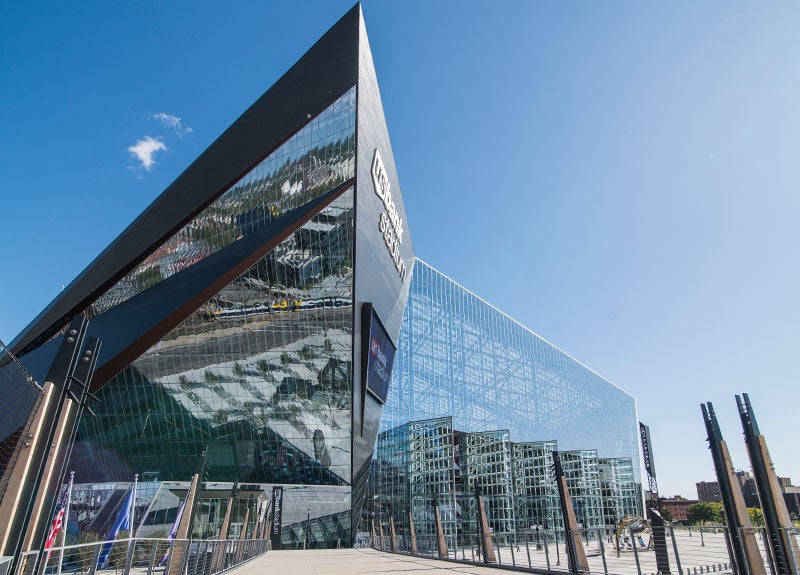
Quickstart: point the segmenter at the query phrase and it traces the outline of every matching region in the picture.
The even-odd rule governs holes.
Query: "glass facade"
[[[635,399],[422,261],[416,260],[399,340],[392,380],[377,442],[372,481],[374,508],[365,510],[365,518],[376,509],[383,513],[411,508],[417,532],[428,533],[430,521],[417,525],[430,515],[431,498],[439,492],[445,534],[473,535],[477,532],[474,483],[480,484],[490,526],[498,537],[536,528],[564,528],[552,463],[552,452],[558,449],[579,525],[586,528],[612,527],[615,516],[643,513],[638,465],[639,454]],[[424,450],[414,458],[415,430],[422,430],[436,442],[435,456]],[[430,482],[443,473],[439,488]],[[447,513],[450,504],[456,513]]]
[[[454,428],[466,432],[507,429],[514,442],[557,440],[561,450],[596,449],[599,457],[627,457],[638,462],[639,452],[635,398],[625,392],[421,260],[416,259],[388,397],[381,421],[381,432],[412,421],[452,415]],[[635,481],[640,482],[638,466],[634,466]]]
[[[270,154],[239,181],[169,239],[89,307],[87,314],[92,317],[103,313],[180,271],[193,265],[220,249],[261,228],[282,214],[305,204],[355,175],[355,86],[319,115]],[[303,262],[303,269],[293,266],[292,273],[309,279],[320,272],[317,262]]]
[[[575,450],[559,452],[562,467],[568,488],[570,492],[577,522],[580,527],[591,529],[603,527],[603,506],[601,496],[597,450]]]
[[[557,442],[553,441],[514,443],[512,451],[514,474],[515,512],[517,533],[537,528],[552,529],[563,529],[564,525],[560,506],[558,489],[555,480],[552,453],[557,450]]]
[[[350,539],[351,413],[353,370],[353,282],[355,189],[349,188],[208,301],[100,389],[96,415],[83,417],[71,465],[81,481],[121,481],[140,471],[163,481],[188,481],[195,472],[202,452],[206,453],[205,480],[285,486],[285,536],[287,543],[304,542],[308,513],[312,516],[317,545],[330,546]],[[283,213],[301,206],[355,176],[355,89],[350,90],[269,156],[92,305],[90,315],[101,314],[172,275],[197,264],[212,253],[264,227]],[[220,527],[225,499],[203,501],[198,510],[197,528],[209,533]]]

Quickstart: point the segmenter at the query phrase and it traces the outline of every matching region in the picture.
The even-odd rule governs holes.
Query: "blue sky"
[[[413,240],[419,256],[637,397],[641,419],[651,425],[661,492],[695,497],[694,481],[714,479],[698,403],[713,400],[737,467],[749,467],[732,394],[749,391],[778,472],[800,482],[798,447],[798,382],[800,155],[800,4],[581,2],[364,1],[363,6]],[[0,167],[3,209],[0,338],[8,342],[142,210],[351,6],[351,1],[264,2],[0,3]]]

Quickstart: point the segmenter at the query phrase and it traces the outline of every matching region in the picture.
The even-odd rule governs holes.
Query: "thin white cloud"
[[[191,133],[194,130],[188,126],[184,128],[180,117],[164,113],[158,113],[153,115],[153,118],[157,120],[165,127],[174,131],[180,139],[183,135]]]
[[[137,140],[136,144],[129,147],[128,151],[140,161],[142,167],[148,172],[155,162],[152,156],[159,151],[166,151],[168,147],[160,140],[146,135],[144,139]]]

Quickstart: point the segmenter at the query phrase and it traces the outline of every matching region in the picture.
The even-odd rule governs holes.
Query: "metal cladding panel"
[[[273,150],[300,129],[356,83],[358,67],[358,28],[360,21],[360,8],[357,4],[338,22],[291,68],[214,142],[135,220],[15,338],[10,347],[16,355],[21,356],[45,342],[75,315],[84,309]]]
[[[410,284],[414,258],[414,252],[402,198],[369,44],[362,17],[359,33],[359,75],[357,93],[357,176],[355,248],[354,354],[353,363],[357,370],[362,364],[362,318],[362,304],[368,302],[372,304],[392,340],[397,343]],[[366,394],[362,386],[361,373],[354,377],[353,400],[353,522],[357,522],[383,407],[372,395]],[[390,245],[399,237],[402,241],[396,249],[394,257]],[[381,196],[386,196],[387,186],[392,202],[384,202]],[[381,167],[376,169],[376,150],[379,155]],[[390,215],[393,211],[397,213],[393,224]],[[386,206],[394,202],[394,210]],[[374,171],[378,171],[377,178],[372,177]]]

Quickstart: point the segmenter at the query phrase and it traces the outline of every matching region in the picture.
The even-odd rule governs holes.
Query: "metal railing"
[[[270,541],[262,539],[200,540],[195,539],[177,540],[142,538],[126,538],[108,542],[104,541],[58,547],[45,551],[35,551],[23,553],[13,575],[30,575],[37,556],[41,554],[44,565],[37,568],[38,575],[214,575],[240,565],[267,552]]]
[[[491,537],[495,564],[533,572],[570,572],[569,549],[569,538],[580,541],[585,552],[589,573],[609,575],[656,575],[663,572],[657,562],[654,542],[650,533],[630,534],[617,538],[616,533],[605,529],[583,530],[569,532],[539,529],[513,534],[502,534]],[[747,575],[736,568],[729,529],[723,526],[680,528],[667,526],[666,531],[666,555],[671,575],[703,575],[713,573]],[[799,528],[783,529],[783,535],[789,543],[787,557],[773,558],[765,528],[743,529],[741,536],[748,536],[754,540],[767,575],[786,575],[800,572]],[[473,564],[487,563],[481,539],[476,535],[462,535],[446,537],[446,559]],[[406,532],[398,532],[395,544],[384,530],[384,537],[377,536],[371,547],[380,550],[411,554],[411,540]],[[417,556],[439,557],[439,543],[437,535],[421,534],[416,536]]]

